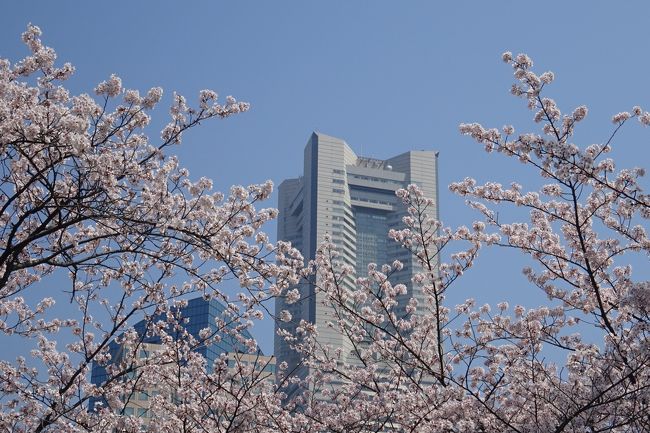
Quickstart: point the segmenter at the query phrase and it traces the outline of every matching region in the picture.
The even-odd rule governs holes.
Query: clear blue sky
[[[510,1],[220,1],[7,2],[0,17],[0,56],[16,61],[28,52],[19,39],[29,21],[42,27],[44,42],[58,51],[60,62],[69,61],[78,69],[69,85],[74,93],[90,92],[95,84],[116,72],[127,87],[143,90],[162,85],[168,98],[174,90],[193,98],[200,89],[209,88],[251,103],[251,112],[227,120],[207,123],[186,136],[183,146],[175,149],[194,177],[211,176],[219,189],[271,179],[277,182],[301,174],[303,147],[312,129],[343,138],[361,154],[383,158],[411,149],[437,149],[440,153],[441,215],[445,223],[454,225],[471,223],[473,214],[445,189],[448,183],[469,176],[484,180],[525,182],[531,172],[496,155],[488,158],[479,146],[456,132],[458,123],[476,121],[495,128],[511,122],[521,132],[532,128],[524,101],[509,96],[512,72],[499,58],[502,51],[525,52],[535,59],[536,71],[553,70],[557,77],[549,92],[566,112],[583,103],[591,110],[575,138],[580,145],[603,141],[611,128],[610,115],[638,104],[650,109],[650,60],[648,53],[650,2],[560,1],[532,2]],[[487,252],[477,269],[460,282],[452,297],[459,300],[471,296],[495,303],[506,297],[513,302],[537,303],[539,298],[525,281],[511,252]],[[625,165],[650,166],[649,132],[634,124],[622,131],[615,156]],[[256,332],[267,352],[272,345],[270,329]],[[166,116],[166,100],[155,113],[161,124]]]

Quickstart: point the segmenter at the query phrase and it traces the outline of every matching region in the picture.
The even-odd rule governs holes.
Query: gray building
[[[368,263],[385,264],[397,258],[405,264],[403,270],[393,275],[393,283],[405,283],[409,289],[400,305],[413,296],[420,298],[420,294],[411,291],[411,278],[418,267],[409,253],[387,237],[388,229],[404,227],[401,221],[407,210],[395,194],[395,190],[416,183],[436,205],[429,213],[437,218],[437,152],[429,150],[410,151],[385,160],[357,156],[344,140],[315,132],[308,141],[304,151],[304,176],[283,181],[279,187],[279,200],[278,239],[289,241],[300,250],[307,261],[313,259],[318,246],[328,234],[340,253],[340,260],[352,266],[358,275],[365,275]],[[303,319],[316,324],[319,330],[319,343],[342,349],[344,354],[352,351],[352,345],[336,328],[326,326],[334,318],[332,309],[323,304],[322,294],[315,292],[312,284],[302,284],[299,288],[302,300],[288,306],[281,297],[276,300],[276,311],[288,310],[294,318],[289,322],[275,325],[292,330]],[[278,363],[287,362],[290,371],[297,366],[300,358],[280,336],[276,335],[274,348]],[[345,283],[352,286],[353,278]]]

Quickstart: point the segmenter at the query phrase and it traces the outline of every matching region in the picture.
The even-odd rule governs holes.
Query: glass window
[[[371,209],[360,207],[354,207],[357,237],[356,238],[356,248],[357,262],[356,270],[358,275],[365,275],[367,271],[367,265],[370,263],[375,263],[379,265],[387,263],[388,259],[387,251],[389,247],[389,240],[387,235],[389,228],[387,221],[387,215],[385,211]]]

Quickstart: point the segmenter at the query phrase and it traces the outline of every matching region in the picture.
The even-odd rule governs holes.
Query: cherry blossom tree
[[[448,228],[432,217],[431,203],[414,184],[396,193],[408,209],[403,228],[387,234],[416,257],[421,269],[411,284],[426,294],[426,302],[397,306],[407,287],[391,282],[402,263],[371,264],[365,276],[339,261],[335,245],[325,239],[311,264],[286,242],[271,243],[261,228],[278,213],[257,205],[271,194],[272,183],[232,188],[228,196],[213,191],[210,179],[193,181],[168,150],[181,142],[184,132],[204,121],[245,112],[249,106],[230,97],[220,104],[214,91],[201,91],[196,109],[180,95],[172,96],[171,119],[156,140],[148,136],[151,111],[161,100],[162,90],[154,87],[144,95],[126,89],[115,75],[95,87],[95,95],[72,96],[62,85],[75,70],[71,65],[56,66],[56,53],[40,41],[40,29],[30,25],[22,37],[32,54],[15,63],[0,59],[0,218],[0,329],[5,339],[17,339],[32,349],[28,356],[0,361],[0,430],[20,432],[302,432],[641,432],[650,430],[650,347],[649,343],[650,283],[633,274],[630,255],[647,264],[650,243],[644,226],[650,216],[650,197],[640,188],[641,168],[618,170],[607,156],[622,125],[634,117],[650,125],[650,114],[638,107],[614,116],[614,130],[604,143],[585,147],[572,143],[576,126],[588,113],[584,106],[565,116],[543,92],[553,79],[553,73],[535,74],[528,56],[504,54],[504,60],[513,66],[516,82],[511,93],[526,99],[542,132],[517,135],[509,125],[501,131],[463,123],[459,129],[492,151],[520,160],[546,183],[537,191],[468,179],[451,185],[451,190],[467,198],[483,219],[468,227]],[[268,384],[257,365],[241,363],[233,370],[224,355],[211,366],[196,348],[217,343],[226,334],[257,355],[257,343],[245,332],[266,313],[265,301],[278,295],[297,302],[295,284],[313,283],[338,317],[330,323],[351,341],[352,353],[321,344],[314,324],[298,322],[295,335],[283,334],[301,354],[309,375],[297,375],[280,364],[277,385]],[[507,302],[477,307],[471,298],[459,306],[448,305],[445,297],[485,248],[516,248],[532,261],[524,273],[549,299],[539,308],[510,307]],[[206,327],[197,337],[186,330],[181,312],[188,298],[196,295],[226,303],[228,313],[217,321],[218,332]],[[151,389],[148,420],[125,412],[131,397]],[[503,221],[504,205],[528,210],[529,222]],[[51,314],[55,301],[73,304],[79,312],[63,318]],[[89,381],[90,365],[104,365],[107,376],[100,386]],[[296,320],[287,312],[278,312],[279,321]],[[144,318],[145,331],[134,329],[134,322]],[[155,349],[142,337],[158,337]],[[242,288],[236,295],[225,290],[234,284]],[[588,327],[597,340],[580,336]],[[148,357],[135,356],[140,349],[152,350]]]
[[[351,354],[319,343],[318,329],[305,322],[298,324],[298,335],[286,335],[312,372],[306,379],[294,378],[286,371],[282,384],[303,389],[292,402],[307,431],[502,432],[641,432],[650,430],[650,282],[634,276],[631,263],[649,264],[650,242],[645,227],[650,216],[650,198],[638,184],[645,171],[641,168],[617,170],[612,159],[607,158],[620,128],[630,119],[636,118],[645,126],[650,125],[650,114],[639,107],[615,115],[613,131],[602,143],[583,147],[572,142],[575,129],[588,113],[583,105],[566,115],[543,93],[554,77],[552,73],[534,74],[530,57],[505,53],[502,59],[514,67],[513,95],[524,98],[542,132],[515,134],[513,126],[490,130],[476,123],[460,125],[460,132],[483,144],[487,152],[497,152],[525,164],[545,184],[538,190],[525,191],[517,182],[507,187],[493,181],[479,186],[471,177],[449,186],[452,191],[466,198],[484,220],[454,230],[442,226],[429,212],[432,203],[413,185],[397,193],[409,210],[402,229],[388,234],[416,257],[422,269],[411,283],[428,296],[424,306],[412,299],[406,307],[407,317],[396,314],[397,297],[407,289],[391,282],[391,275],[402,267],[400,263],[369,266],[367,275],[359,276],[339,259],[334,243],[323,243],[310,267],[317,290],[322,291],[338,317],[330,324],[346,336],[354,348]],[[523,270],[530,282],[548,296],[548,303],[537,308],[510,307],[508,302],[479,306],[471,299],[458,306],[447,306],[444,295],[474,262],[482,246],[519,249],[532,263]],[[528,222],[504,221],[501,209],[510,205],[529,211]],[[348,278],[355,278],[353,291],[345,284]],[[590,339],[580,336],[588,331]]]
[[[155,140],[147,136],[151,110],[161,101],[162,89],[154,87],[145,94],[123,88],[121,79],[114,75],[94,88],[95,96],[84,94],[72,97],[63,84],[74,73],[73,65],[56,66],[56,52],[42,43],[40,28],[30,25],[22,37],[31,54],[15,63],[0,59],[0,297],[0,329],[6,342],[19,337],[31,355],[0,362],[0,430],[16,432],[75,431],[208,431],[240,431],[264,419],[257,407],[267,413],[276,400],[272,389],[264,385],[256,369],[227,370],[224,359],[209,367],[195,349],[219,340],[225,332],[257,354],[257,343],[242,332],[264,314],[265,284],[270,280],[280,289],[295,279],[291,251],[285,243],[272,244],[260,227],[278,213],[273,209],[255,207],[272,193],[272,183],[232,188],[228,196],[213,191],[210,179],[190,180],[188,173],[168,151],[171,146],[180,144],[185,131],[211,118],[223,118],[246,111],[249,106],[230,97],[220,104],[214,91],[201,90],[196,108],[190,107],[183,96],[174,94],[169,121]],[[228,315],[221,319],[217,331],[203,330],[198,340],[184,330],[179,311],[190,295],[219,300],[228,305]],[[150,402],[156,423],[146,427],[142,418],[123,414],[130,397],[154,384],[163,391]],[[161,343],[155,355],[142,360],[134,356],[112,360],[111,343],[136,354],[145,336],[132,328],[135,320],[147,320],[146,334],[159,336]],[[75,304],[79,314],[56,318],[49,314],[55,301]],[[106,366],[107,376],[102,386],[90,383],[89,372],[92,363]],[[226,285],[243,288],[235,300],[221,288]],[[101,404],[88,404],[94,398]]]

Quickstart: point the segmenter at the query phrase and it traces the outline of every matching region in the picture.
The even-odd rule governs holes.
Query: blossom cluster
[[[201,90],[197,108],[191,107],[182,95],[173,94],[169,120],[157,139],[150,139],[151,112],[163,99],[162,89],[154,87],[142,95],[113,74],[95,87],[94,94],[71,95],[64,85],[75,69],[69,63],[57,68],[55,51],[42,43],[40,28],[30,25],[22,37],[31,54],[16,63],[0,59],[0,295],[0,333],[25,340],[24,346],[35,348],[26,357],[0,361],[0,430],[17,432],[80,431],[177,431],[201,428],[219,432],[247,428],[265,418],[264,412],[279,404],[271,386],[254,368],[229,369],[224,358],[209,367],[199,348],[218,344],[225,334],[252,353],[260,351],[247,330],[264,315],[267,282],[273,281],[279,296],[293,283],[302,260],[290,245],[270,242],[262,227],[278,215],[275,209],[257,207],[273,193],[272,181],[246,187],[234,186],[228,195],[213,191],[210,179],[193,180],[167,148],[181,142],[184,132],[211,118],[223,118],[247,111],[249,105],[228,96],[222,104],[214,91]],[[213,326],[193,335],[184,330],[185,319],[178,314],[187,297],[216,299],[228,308]],[[54,301],[74,304],[78,314],[53,319]],[[139,358],[147,337],[161,342],[154,356]],[[144,395],[148,402],[146,418],[126,411]],[[106,369],[102,383],[90,383],[91,365]],[[147,329],[136,332],[133,322],[143,319]],[[226,285],[241,288],[236,296],[225,290]]]
[[[618,130],[631,117],[649,125],[650,115],[639,107],[614,115],[614,133],[600,144],[583,147],[572,142],[576,127],[589,113],[584,105],[563,116],[556,102],[542,93],[554,80],[553,73],[534,74],[530,57],[505,53],[502,58],[514,68],[513,95],[525,98],[541,132],[518,134],[510,124],[499,130],[471,122],[459,128],[490,151],[516,158],[538,174],[545,184],[529,192],[519,183],[476,182],[471,177],[449,186],[479,212],[482,220],[452,229],[436,220],[434,202],[413,184],[395,192],[405,211],[401,223],[387,234],[409,259],[369,265],[361,274],[341,259],[334,243],[325,238],[309,263],[286,241],[271,242],[263,229],[278,211],[257,206],[272,194],[273,183],[232,187],[228,195],[213,191],[210,179],[193,180],[175,157],[168,155],[169,146],[182,143],[183,133],[203,121],[242,113],[249,106],[229,97],[221,104],[215,91],[200,90],[196,109],[182,95],[172,95],[170,120],[156,140],[150,139],[151,110],[162,101],[162,90],[155,87],[142,96],[113,75],[95,87],[95,95],[71,96],[63,84],[75,70],[69,63],[57,68],[55,50],[43,45],[39,28],[30,25],[22,38],[32,54],[15,63],[0,59],[0,332],[7,338],[21,338],[34,348],[28,356],[0,361],[0,430],[19,432],[361,432],[543,432],[648,431],[650,406],[650,284],[636,274],[627,258],[634,255],[647,262],[650,246],[646,228],[650,213],[650,196],[641,189],[642,168],[618,169],[608,157]],[[477,305],[473,298],[452,307],[446,297],[486,248],[516,248],[532,262],[523,272],[550,300],[544,306]],[[250,328],[268,313],[266,300],[283,296],[289,309],[275,312],[279,338],[285,338],[300,357],[299,365],[278,364],[277,383],[271,383]],[[222,302],[225,312],[208,327],[190,333],[182,313],[189,296]],[[342,345],[323,340],[317,325],[291,312],[316,306],[323,308]],[[222,343],[228,337],[248,353],[219,355],[211,366],[201,353]],[[70,302],[78,311],[69,317],[52,318],[55,300]],[[504,221],[504,205],[528,210],[528,221]],[[101,383],[89,381],[91,365],[104,369]],[[314,286],[314,299],[304,299],[304,284]],[[403,281],[405,267],[414,266],[411,281]],[[65,288],[53,275],[67,274]],[[136,329],[132,322],[141,319],[145,329]],[[128,413],[136,405],[143,413]]]
[[[428,432],[471,431],[509,432],[522,431],[646,431],[649,425],[650,343],[649,337],[650,283],[634,274],[629,256],[646,263],[650,250],[646,227],[650,214],[650,197],[640,186],[643,168],[617,169],[612,159],[606,157],[622,124],[634,116],[647,126],[649,115],[639,107],[614,116],[615,130],[603,143],[581,147],[573,142],[575,128],[589,113],[584,105],[563,116],[556,102],[542,92],[554,79],[553,73],[534,74],[530,57],[505,53],[502,58],[513,66],[516,83],[511,93],[525,98],[542,133],[517,133],[509,124],[501,130],[472,123],[460,125],[460,131],[484,146],[486,151],[512,156],[536,172],[543,181],[540,189],[528,191],[516,181],[507,186],[494,182],[479,183],[470,177],[449,186],[452,191],[466,198],[483,218],[470,226],[451,229],[433,217],[433,203],[414,184],[395,192],[406,208],[406,217],[388,235],[413,257],[418,271],[407,286],[399,278],[403,263],[370,264],[365,275],[358,275],[340,260],[334,243],[323,242],[310,266],[317,297],[332,318],[329,324],[344,337],[342,347],[320,340],[318,331],[283,336],[303,355],[303,370],[311,374],[290,376],[280,382],[292,396],[286,406],[298,408],[307,431],[405,431]],[[549,298],[547,305],[533,307],[500,302],[494,308],[469,299],[454,307],[447,304],[445,295],[474,264],[482,248],[516,248],[532,261],[522,272]],[[529,221],[506,221],[500,209],[507,206],[528,210]]]

